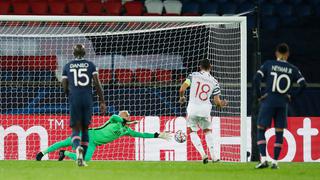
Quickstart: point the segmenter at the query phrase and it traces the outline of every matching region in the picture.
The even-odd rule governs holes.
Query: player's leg
[[[287,125],[287,109],[286,107],[276,108],[275,119],[275,132],[276,138],[274,146],[274,155],[271,168],[274,169],[278,169],[278,164],[277,162],[282,148],[283,140],[283,132],[285,127],[286,129]]]
[[[205,152],[202,145],[201,140],[197,133],[197,131],[195,131],[190,128],[188,128],[188,133],[190,134],[190,138],[192,143],[196,149],[200,154],[202,158],[204,164],[208,163],[208,157]]]
[[[203,131],[205,135],[205,139],[210,152],[211,158],[213,163],[214,162],[218,162],[219,160],[214,154],[214,144],[213,140],[212,131],[211,129],[204,129]]]
[[[211,127],[212,129],[212,124],[210,120],[209,122],[209,118],[202,117],[204,118],[199,119],[199,125],[202,130],[203,128],[203,131],[205,135],[205,139],[210,152],[211,158],[213,163],[214,162],[218,162],[219,160],[219,159],[215,157],[214,152],[214,143],[212,133]]]
[[[86,155],[84,159],[85,161],[89,161],[91,160],[93,155],[96,148],[96,145],[93,143],[89,143],[89,144]],[[65,151],[64,154],[66,156],[73,160],[77,160],[77,158],[76,153],[71,152],[69,151]]]
[[[268,167],[268,163],[266,157],[266,142],[265,133],[267,128],[271,126],[271,124],[273,113],[274,111],[272,107],[264,107],[262,104],[259,111],[258,119],[257,132],[257,142],[261,158],[260,159],[260,163],[255,167],[259,169],[261,168],[265,168]]]
[[[86,157],[86,153],[88,148],[89,142],[88,127],[87,125],[83,125],[82,128],[82,133],[81,146],[83,149],[84,150],[83,157]]]
[[[90,142],[88,146],[87,152],[85,157],[85,161],[90,161],[91,160],[93,155],[96,148],[96,144],[92,142]]]
[[[64,155],[70,158],[71,159],[76,161],[77,159],[76,153],[75,153],[68,151],[64,151]]]
[[[60,141],[57,142],[53,144],[43,151],[38,153],[35,160],[40,161],[43,156],[47,154],[63,147],[67,147],[72,145],[71,138],[72,137],[68,137],[67,139]]]
[[[82,130],[82,134],[81,145],[84,150],[84,154],[83,157],[86,157],[86,153],[88,148],[89,142],[89,137],[88,130],[89,126],[91,123],[92,114],[92,110],[93,106],[91,102],[92,102],[92,97],[88,97],[83,99],[84,100],[83,105],[84,105],[83,114]]]
[[[265,126],[258,125],[257,128],[257,143],[260,155],[260,162],[265,165],[266,165],[266,140],[265,136],[266,128]]]
[[[81,138],[80,135],[80,125],[76,125],[78,126],[74,126],[72,129],[72,133],[71,138],[73,148],[76,149],[80,147]]]
[[[277,162],[282,148],[283,138],[283,130],[285,129],[281,128],[275,128],[275,132],[276,138],[274,146],[274,156],[272,161],[272,165],[271,168],[274,169],[278,169],[278,162]]]
[[[77,149],[80,145],[81,139],[80,135],[81,125],[81,110],[78,104],[77,98],[73,98],[71,99],[70,100],[70,126],[72,129],[71,142],[72,140],[73,149]]]
[[[80,166],[84,166],[83,161],[83,157],[84,151],[80,144],[81,140],[80,133],[81,126],[80,125],[73,128],[72,138],[73,146],[76,150],[76,155],[77,165]]]
[[[206,155],[202,145],[201,140],[197,133],[198,129],[197,117],[193,116],[189,117],[188,116],[187,123],[187,130],[190,137],[192,143],[196,149],[200,154],[203,160],[204,165],[205,164],[208,163],[208,159],[207,155]]]
[[[70,122],[70,126],[72,129],[72,137],[71,135],[73,147],[76,151],[77,161],[78,166],[82,166],[83,164],[83,155],[84,151],[82,147],[81,148],[81,143],[80,130],[82,130],[83,111],[82,106],[81,100],[82,98],[81,96],[73,97],[74,96],[70,97],[70,116],[71,114]]]

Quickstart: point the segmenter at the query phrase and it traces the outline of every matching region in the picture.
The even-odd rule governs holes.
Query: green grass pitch
[[[151,180],[156,179],[169,180],[173,179],[180,180],[189,180],[187,179],[198,180],[221,179],[225,180],[229,179],[236,180],[259,180],[263,179],[274,180],[287,180],[320,179],[319,176],[320,163],[279,163],[280,169],[276,170],[266,169],[258,170],[254,169],[255,163],[219,163],[203,165],[201,162],[150,162],[118,161],[97,161],[89,162],[89,167],[77,167],[74,161],[65,161],[61,162],[55,161],[43,161],[39,162],[33,161],[0,161],[0,179],[7,180],[13,179],[15,180],[26,179],[35,180],[33,179],[50,180],[48,179],[61,180],[65,179],[70,180],[88,179],[91,180],[101,179],[108,180],[108,179],[115,180]]]

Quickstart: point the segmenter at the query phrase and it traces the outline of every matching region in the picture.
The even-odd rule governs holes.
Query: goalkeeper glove
[[[165,132],[161,132],[159,133],[155,133],[155,138],[159,138],[169,141],[172,137],[170,133]]]

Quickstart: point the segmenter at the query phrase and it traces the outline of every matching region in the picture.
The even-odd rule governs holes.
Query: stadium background
[[[261,32],[262,60],[273,58],[274,47],[278,43],[284,41],[290,45],[292,53],[290,61],[300,68],[308,83],[310,84],[305,93],[290,104],[289,116],[320,116],[320,110],[320,78],[318,70],[320,63],[317,52],[318,48],[320,26],[319,22],[320,18],[320,0],[263,0],[261,4],[261,20],[262,27]],[[0,14],[19,15],[99,15],[103,16],[114,15],[160,15],[164,16],[177,15],[193,16],[202,15],[221,15],[228,16],[247,11],[253,8],[255,2],[242,0],[195,0],[171,1],[168,8],[157,8],[160,3],[146,3],[152,1],[133,1],[123,2],[114,0],[103,2],[91,0],[84,1],[78,0],[63,1],[55,0],[44,1],[18,0],[6,1],[0,0]],[[105,94],[112,95],[105,97],[108,108],[108,114],[116,113],[119,109],[127,109],[134,115],[147,115],[149,111],[161,116],[185,116],[185,110],[177,102],[177,94],[173,94],[187,74],[195,70],[194,66],[202,57],[198,59],[183,59],[183,69],[162,69],[155,71],[145,71],[139,72],[135,70],[116,70],[100,72],[100,77],[104,83]],[[4,59],[8,60],[8,57],[1,56],[1,114],[29,114],[38,113],[67,114],[64,96],[60,87],[51,88],[32,88],[32,92],[28,87],[11,87],[7,85],[12,81],[17,81],[22,84],[26,81],[34,81],[38,83],[43,83],[57,79],[54,65],[57,57],[45,57],[39,56],[30,58],[23,49],[17,49],[12,52],[11,58],[25,61],[44,58],[54,64],[50,65],[42,63],[34,64],[33,68],[42,70],[38,71],[24,69],[19,63],[7,64]],[[248,115],[251,115],[251,83],[253,74],[252,65],[253,42],[251,28],[255,26],[253,15],[247,15],[248,20]],[[109,48],[107,39],[98,39],[106,44],[101,45],[93,43],[96,54],[103,55],[120,53],[118,49]],[[160,80],[163,82],[161,92],[147,86]],[[140,110],[147,109],[142,102],[146,102],[151,99],[156,100],[147,113]],[[135,51],[141,54],[147,53],[136,47]],[[59,98],[50,98],[53,93]],[[6,54],[1,49],[0,47],[0,55]],[[197,42],[191,41],[190,43],[196,46]],[[124,45],[132,43],[128,40]],[[95,112],[99,110],[95,104]],[[106,48],[96,48],[104,45]],[[132,41],[139,41],[139,39],[132,39]],[[160,74],[169,74],[161,77]],[[179,52],[179,47],[174,51]],[[124,95],[126,99],[121,100]],[[195,40],[197,35],[194,32]]]
[[[289,116],[320,116],[320,105],[319,101],[320,97],[319,88],[320,78],[318,70],[320,66],[319,56],[317,53],[319,40],[320,23],[318,23],[320,18],[320,0],[260,0],[261,6],[261,38],[262,62],[273,57],[274,46],[279,42],[287,42],[291,48],[291,52],[290,62],[298,66],[310,84],[305,93],[290,105],[289,112]],[[116,15],[160,15],[164,16],[169,15],[182,15],[186,16],[193,15],[220,15],[227,16],[251,10],[254,6],[255,1],[247,0],[192,0],[173,1],[166,7],[166,3],[164,3],[164,9],[162,2],[154,1],[130,1],[110,0],[103,2],[98,0],[0,0],[0,14],[25,15],[99,15],[103,16]],[[34,77],[46,74],[46,78],[55,78],[53,71],[54,66],[50,69],[43,67],[41,72],[15,72],[14,67],[7,67],[2,60],[1,81],[24,80],[29,76],[29,80],[42,81],[48,80],[44,78],[38,79],[31,79]],[[19,94],[28,92],[27,88],[12,91],[13,95],[9,95],[2,93],[1,102],[1,113],[33,113],[32,107],[25,107],[25,101],[10,98]],[[133,104],[141,104],[133,100],[147,99],[154,93],[151,91],[140,98],[136,98],[137,92],[133,89],[122,93],[129,94],[131,101],[116,101],[117,96],[105,97],[108,103],[110,115],[119,109],[128,109],[138,115],[141,114],[139,106],[130,106],[129,102]],[[251,32],[251,28],[255,26],[253,16],[248,14],[248,69],[248,115],[251,114],[251,82],[253,74],[252,69],[252,56],[253,42]],[[152,107],[160,115],[182,115],[186,111],[180,108],[175,99],[171,94],[162,93],[157,100],[165,99],[168,102],[160,102],[154,104],[166,104],[167,108]],[[175,74],[181,74],[181,76],[167,77],[166,81],[174,81],[178,83],[190,72],[195,70],[187,67],[193,67],[191,63],[198,63],[194,59],[191,61],[187,59],[183,59],[185,69],[170,73]],[[136,73],[132,71],[125,74],[127,75],[119,75],[115,74],[115,82],[128,77],[125,83],[137,82],[145,72]],[[48,97],[39,97],[41,93],[30,93],[26,96],[32,97],[40,101],[45,101],[43,111],[51,104],[57,104]],[[157,80],[157,73],[151,72],[147,72],[147,78],[142,77],[142,81],[153,81]],[[106,49],[100,49],[95,53],[100,54],[113,52],[117,52],[117,49],[108,49],[108,40],[106,40]],[[104,77],[112,84],[109,80],[113,76],[107,73]],[[9,91],[11,90],[1,85],[1,91]],[[23,55],[24,51],[15,51],[19,56]],[[17,112],[12,112],[12,107],[7,104],[12,104]],[[137,47],[137,53],[148,53],[139,51],[139,47]],[[111,88],[117,93],[117,88]],[[56,88],[55,92],[62,92]],[[111,89],[105,86],[105,90]],[[0,54],[5,54],[3,53],[0,48]],[[96,44],[96,46],[101,46],[101,44]],[[179,52],[179,48],[175,51]],[[9,68],[13,68],[10,72]]]

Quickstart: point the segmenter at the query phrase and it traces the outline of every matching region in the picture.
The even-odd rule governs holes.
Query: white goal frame
[[[30,16],[8,15],[0,15],[0,21],[33,22],[189,22],[202,23],[240,23],[240,35],[241,33],[240,42],[241,49],[240,66],[241,75],[240,79],[241,87],[240,100],[241,108],[240,106],[241,129],[240,131],[241,135],[240,154],[240,158],[241,162],[247,162],[247,127],[247,107],[247,22],[246,17],[230,16],[169,16],[168,17],[164,16],[111,16]]]

